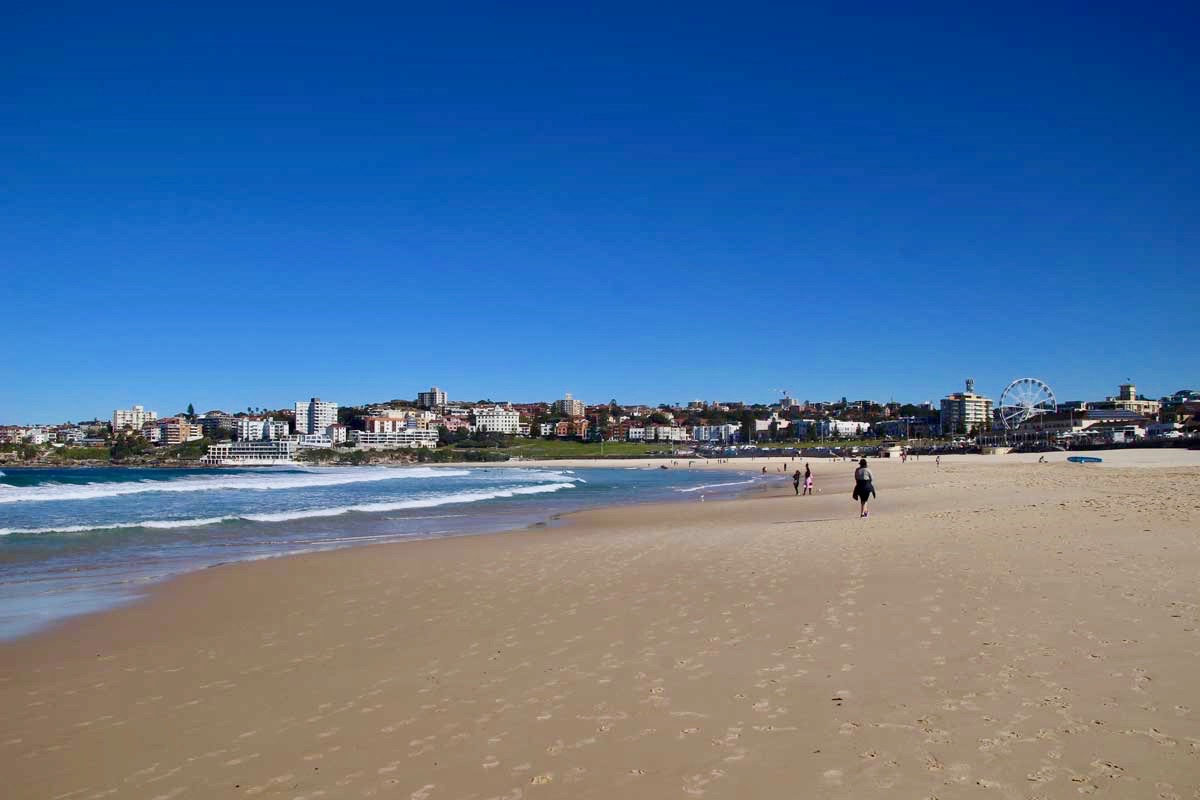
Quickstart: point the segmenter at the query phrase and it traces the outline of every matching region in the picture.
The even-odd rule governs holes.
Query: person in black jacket
[[[867,466],[867,462],[864,458],[859,461],[859,466],[855,471],[855,487],[851,497],[860,501],[860,517],[865,518],[869,516],[866,507],[868,500],[876,494],[873,484],[873,475]]]

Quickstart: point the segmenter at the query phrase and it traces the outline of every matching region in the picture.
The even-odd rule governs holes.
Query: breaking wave
[[[451,504],[472,503],[494,499],[553,492],[576,487],[574,481],[459,492],[406,499],[392,502],[379,502],[311,509],[301,509],[271,513],[234,514],[216,517],[173,520],[152,520],[38,528],[0,528],[0,535],[32,535],[52,533],[74,533],[135,528],[164,529],[199,527],[233,521],[276,523],[312,518],[338,516],[349,513],[374,513],[419,508],[429,508]]]
[[[76,501],[155,492],[168,493],[217,491],[224,490],[267,491],[326,487],[360,483],[405,479],[466,476],[472,474],[467,470],[455,469],[366,467],[340,469],[278,472],[265,471],[193,476],[170,480],[146,480],[127,482],[97,482],[82,484],[55,483],[24,487],[5,486],[0,489],[0,503]]]

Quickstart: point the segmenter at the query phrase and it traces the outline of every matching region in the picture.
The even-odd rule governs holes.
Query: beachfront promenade
[[[1195,798],[1200,774],[1200,473],[1195,452],[1148,451],[1089,467],[1011,457],[872,462],[879,494],[866,521],[850,498],[852,463],[813,461],[818,495],[800,499],[772,461],[779,486],[740,500],[603,509],[526,532],[386,545],[226,566],[195,573],[154,588],[146,601],[0,646],[1,761],[7,798],[397,797],[402,798],[739,798],[800,797]],[[760,470],[762,461],[722,465]]]

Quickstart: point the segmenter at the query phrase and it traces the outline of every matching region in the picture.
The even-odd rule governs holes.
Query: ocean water
[[[521,468],[391,467],[204,469],[30,469],[6,467],[0,474],[0,639],[23,635],[65,617],[109,607],[138,596],[147,584],[172,575],[221,563],[369,543],[489,532],[518,528],[575,510],[614,504],[674,500],[690,502],[737,493],[763,478],[723,472],[624,468],[573,470]]]

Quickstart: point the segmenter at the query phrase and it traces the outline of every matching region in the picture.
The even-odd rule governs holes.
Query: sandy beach
[[[1106,454],[1102,466],[1036,463],[1038,455],[873,461],[879,495],[864,521],[850,495],[853,463],[813,461],[818,495],[795,498],[783,459],[722,465],[779,474],[778,485],[739,500],[621,507],[586,512],[528,531],[367,547],[216,567],[155,586],[143,601],[0,645],[0,760],[6,798],[468,798],[1076,798],[1200,798],[1200,452],[1173,450]]]

